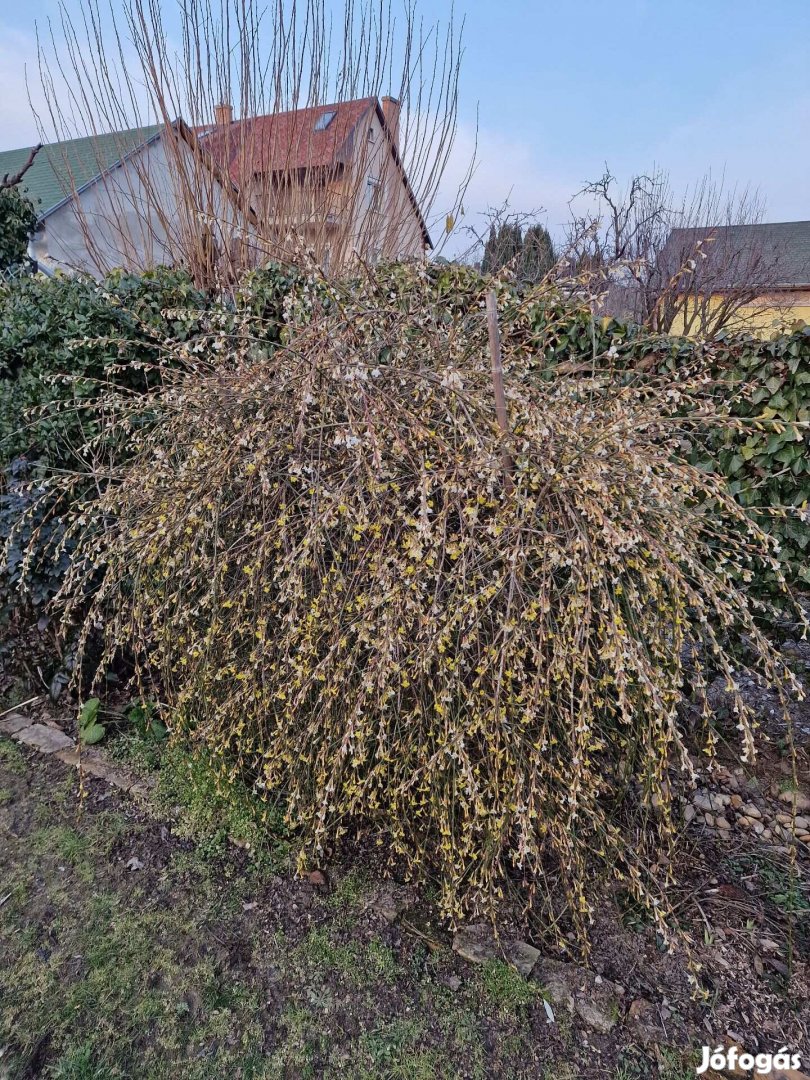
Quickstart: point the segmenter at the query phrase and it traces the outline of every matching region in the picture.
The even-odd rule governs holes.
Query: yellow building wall
[[[780,333],[789,332],[794,322],[801,321],[810,324],[810,290],[785,290],[764,295],[752,304],[742,306],[735,314],[735,318],[729,325],[729,329],[746,331],[760,337],[767,338]],[[679,315],[672,327],[672,334],[683,333],[685,319]],[[723,301],[723,297],[719,295],[710,299],[710,305],[713,310]]]

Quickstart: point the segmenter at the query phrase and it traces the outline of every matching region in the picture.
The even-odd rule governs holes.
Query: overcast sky
[[[810,0],[599,0],[456,0],[456,14],[466,15],[459,135],[447,187],[461,174],[472,150],[478,116],[478,167],[466,200],[468,220],[488,205],[499,205],[508,195],[515,209],[545,208],[547,223],[556,233],[568,214],[568,199],[585,181],[600,174],[605,160],[620,178],[658,165],[671,173],[676,188],[682,188],[709,169],[732,184],[757,186],[766,200],[768,220],[810,219]],[[32,85],[36,84],[35,22],[56,14],[55,0],[31,0],[24,4],[3,3],[0,13],[0,149],[28,145],[37,138],[25,93],[24,70],[27,61]],[[451,10],[449,0],[422,0],[426,18],[443,17]]]

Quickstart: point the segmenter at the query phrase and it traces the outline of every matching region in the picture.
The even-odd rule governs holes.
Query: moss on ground
[[[465,970],[462,987],[447,988],[460,963],[450,950],[429,954],[419,942],[363,915],[373,883],[361,873],[343,875],[328,892],[253,862],[222,841],[221,825],[200,845],[191,836],[214,821],[202,770],[182,790],[180,762],[160,780],[163,803],[182,798],[179,836],[167,836],[166,827],[92,780],[85,800],[79,800],[74,777],[56,762],[35,757],[0,739],[0,820],[5,836],[0,852],[4,902],[0,909],[0,1076],[15,1080],[38,1076],[68,1080],[191,1080],[332,1077],[366,1080],[542,1076],[541,1064],[554,1059],[555,1050],[528,1015],[530,1006],[508,969]]]
[[[298,878],[291,872],[287,837],[262,803],[243,790],[222,791],[222,777],[204,760],[167,745],[160,750],[156,796],[143,810],[99,781],[88,779],[82,799],[72,770],[0,739],[0,1080],[221,1080],[304,1080],[323,1077],[344,1080],[547,1080],[639,1080],[656,1077],[678,1080],[694,1067],[679,1050],[663,1048],[657,1062],[620,1033],[601,1041],[596,1072],[592,1049],[564,1010],[548,1025],[541,989],[499,960],[471,968],[445,946],[427,948],[424,939],[371,914],[376,878],[368,868],[328,872],[328,886]]]

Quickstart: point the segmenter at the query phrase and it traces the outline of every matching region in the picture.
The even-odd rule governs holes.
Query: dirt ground
[[[804,851],[795,870],[783,854],[742,829],[726,835],[693,819],[683,843],[681,884],[672,897],[700,963],[705,1002],[692,999],[684,949],[669,954],[650,927],[608,896],[593,927],[592,972],[618,996],[604,1031],[557,1004],[550,1008],[544,987],[497,960],[473,966],[450,949],[451,936],[431,918],[429,889],[393,924],[379,910],[380,881],[371,872],[332,867],[311,881],[292,874],[283,846],[255,859],[205,826],[205,806],[197,806],[196,831],[165,791],[143,806],[99,779],[87,779],[84,798],[78,798],[76,770],[2,737],[0,754],[0,1078],[56,1077],[73,1080],[208,1078],[540,1078],[544,1080],[685,1080],[694,1076],[700,1045],[734,1041],[769,1051],[787,1044],[810,1062],[808,968],[810,895]],[[779,762],[775,758],[745,783],[761,800],[778,791]]]

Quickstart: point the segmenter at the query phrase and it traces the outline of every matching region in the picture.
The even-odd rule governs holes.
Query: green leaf
[[[91,698],[86,701],[82,707],[79,714],[79,724],[80,728],[84,728],[94,724],[98,715],[100,700],[97,698]]]
[[[148,729],[157,741],[161,741],[167,738],[168,734],[168,729],[160,720],[154,719],[148,724]]]
[[[744,460],[742,456],[738,454],[733,456],[728,466],[728,474],[734,474],[744,465]]]
[[[86,745],[93,745],[101,741],[107,732],[105,726],[97,723],[93,723],[85,727],[80,728],[79,734],[81,742]]]

